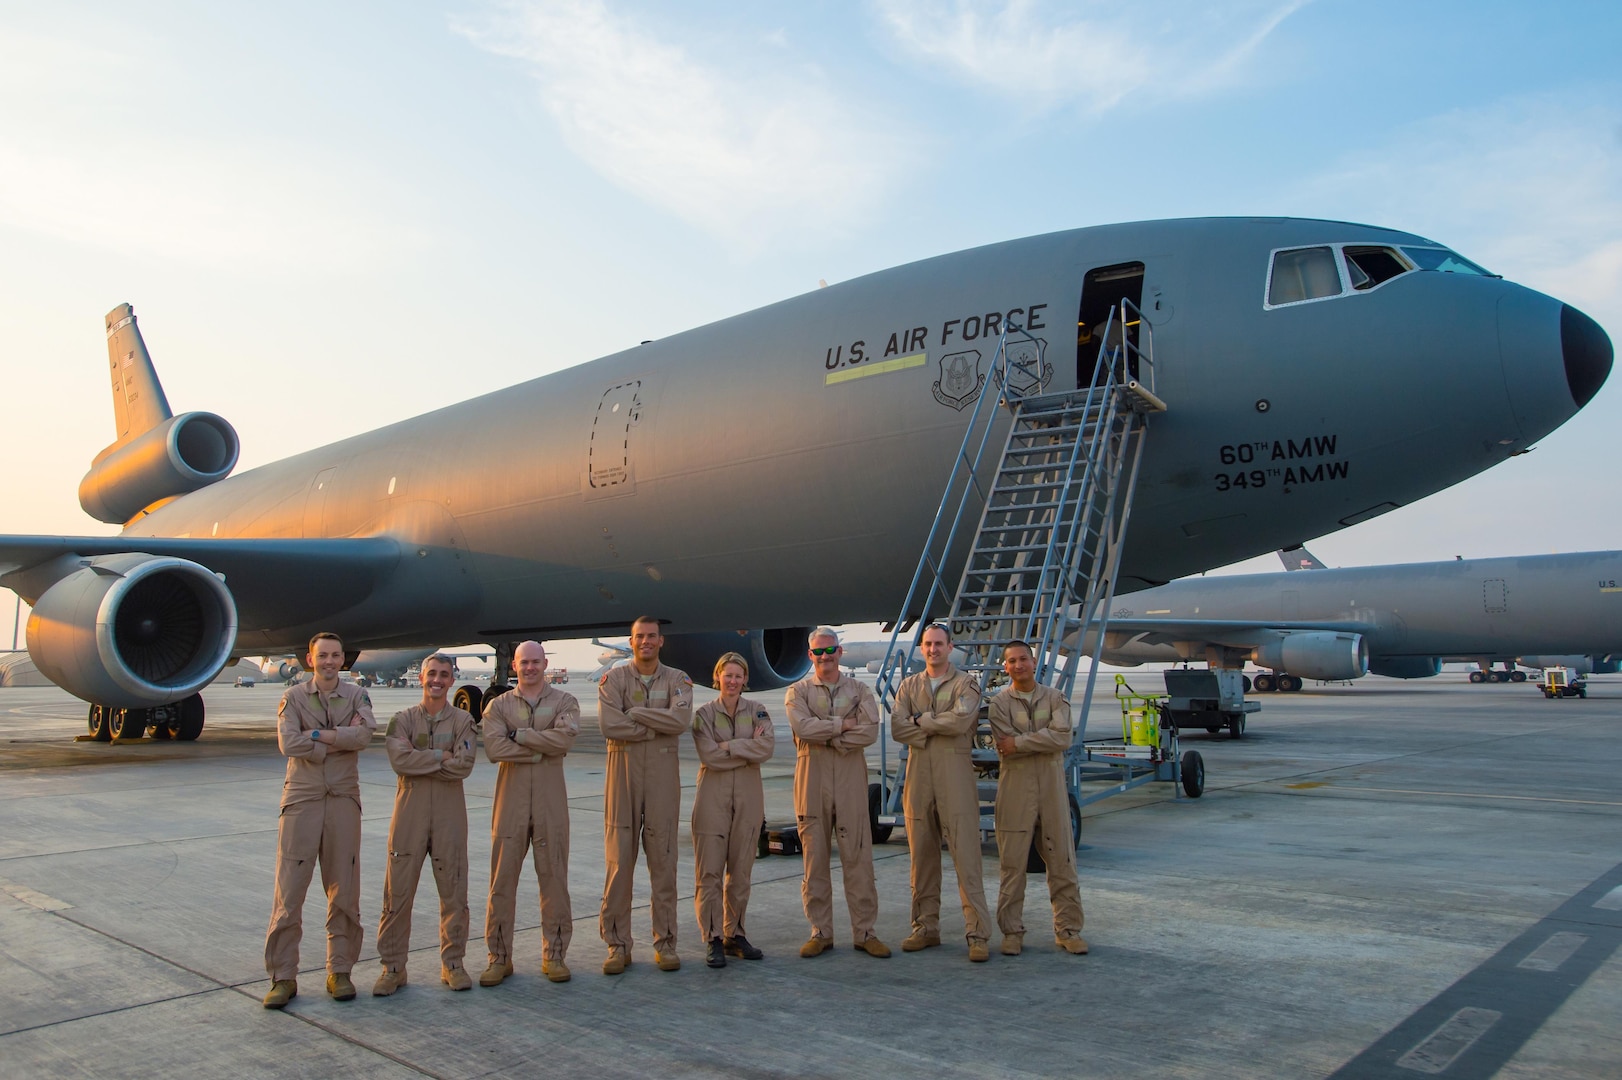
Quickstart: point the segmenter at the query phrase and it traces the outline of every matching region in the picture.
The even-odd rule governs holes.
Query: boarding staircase
[[[978,397],[900,614],[892,625],[889,647],[876,683],[884,725],[880,756],[881,780],[872,796],[878,830],[884,837],[901,819],[907,748],[892,763],[888,740],[891,709],[909,665],[919,664],[916,643],[923,628],[938,620],[950,626],[958,652],[955,665],[978,676],[982,691],[1001,679],[1000,652],[1012,640],[1030,643],[1037,663],[1037,680],[1072,697],[1083,645],[1104,640],[1149,416],[1166,409],[1153,390],[1153,330],[1132,301],[1122,300],[1109,314],[1090,386],[1043,394],[1044,343],[1019,326],[1004,327],[991,370]],[[1072,746],[1079,748],[1095,682],[1095,666],[1090,664]],[[998,761],[983,728],[974,753],[984,776]],[[1081,779],[1077,763],[1068,761],[1074,789]],[[981,828],[992,827],[984,809]],[[978,518],[971,533],[964,524]]]

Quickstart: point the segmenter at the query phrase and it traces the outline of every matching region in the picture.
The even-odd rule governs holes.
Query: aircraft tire
[[[1198,798],[1203,794],[1205,779],[1203,759],[1199,752],[1191,750],[1184,753],[1181,761],[1180,774],[1181,784],[1186,795],[1191,798]]]
[[[883,803],[883,794],[882,787],[878,782],[868,784],[868,803],[871,837],[874,844],[887,842],[892,834],[893,826],[888,824],[881,825],[877,819]]]
[[[205,724],[206,709],[201,694],[194,694],[173,705],[173,718],[170,722],[170,734],[174,739],[182,741],[194,741],[200,737]]]
[[[133,709],[117,708],[109,711],[108,726],[109,735],[112,740],[130,740],[142,738],[151,721],[151,709]]]
[[[1468,678],[1470,683],[1475,684],[1479,684],[1485,681],[1485,677],[1482,672],[1478,670],[1470,671]]]
[[[467,712],[476,720],[482,719],[484,695],[478,687],[470,684],[465,684],[454,691],[452,702],[454,706]]]
[[[88,734],[93,741],[102,742],[108,742],[112,738],[109,728],[110,709],[101,705],[93,704],[88,707]]]
[[[1253,681],[1255,692],[1262,693],[1272,692],[1275,687],[1275,676],[1268,674],[1258,674]]]
[[[1486,674],[1485,681],[1489,683],[1495,684],[1503,681],[1500,673],[1496,671],[1493,671]]]
[[[1510,674],[1510,680],[1514,683],[1524,683],[1527,677],[1526,672],[1517,670]]]
[[[1291,693],[1300,691],[1304,685],[1303,680],[1299,677],[1287,674],[1280,674],[1277,679],[1278,687],[1279,691]]]

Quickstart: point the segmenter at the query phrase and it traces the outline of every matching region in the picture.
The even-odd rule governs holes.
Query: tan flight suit
[[[1022,934],[1027,857],[1034,840],[1046,865],[1056,938],[1078,933],[1083,925],[1063,757],[1072,737],[1070,706],[1059,690],[1038,683],[1029,700],[1019,698],[1011,685],[992,698],[989,704],[989,721],[995,736],[1015,738],[1016,752],[1001,757],[995,811],[1000,874],[997,920],[1003,934]]]
[[[607,870],[600,914],[600,935],[607,945],[630,951],[633,943],[630,921],[634,872],[639,838],[646,855],[651,891],[651,917],[654,946],[658,954],[675,954],[677,938],[676,889],[677,837],[681,791],[678,753],[679,737],[692,727],[693,683],[685,673],[662,664],[645,680],[630,663],[608,671],[599,683],[599,722],[607,747],[605,790],[605,850]]]
[[[570,824],[563,760],[579,733],[579,704],[575,697],[547,683],[533,706],[516,687],[495,699],[485,710],[482,723],[487,757],[499,766],[493,806],[490,885],[485,922],[486,945],[491,965],[511,963],[517,883],[527,853],[531,855],[538,883],[543,962],[564,961],[572,935],[572,909],[568,886]]]
[[[425,854],[432,857],[432,868],[440,900],[440,958],[443,968],[461,967],[469,933],[467,819],[463,782],[473,768],[477,751],[476,726],[471,714],[446,703],[437,714],[429,715],[421,704],[395,713],[387,726],[385,746],[391,766],[399,776],[389,835],[383,906],[378,929],[378,957],[387,970],[404,971],[410,947],[411,915]],[[443,751],[453,752],[451,762],[443,761]]]
[[[912,927],[914,932],[938,938],[941,883],[941,842],[944,835],[956,869],[967,940],[984,942],[990,934],[990,915],[984,898],[977,789],[970,754],[981,698],[975,678],[951,667],[938,688],[932,692],[928,672],[920,672],[902,681],[892,713],[892,729],[895,739],[909,747],[903,794],[903,806],[911,861]]]
[[[272,981],[297,979],[304,899],[318,861],[328,901],[327,930],[327,969],[330,974],[349,974],[361,950],[359,859],[361,832],[361,813],[357,753],[369,746],[376,726],[368,693],[358,686],[340,682],[330,694],[320,694],[314,679],[287,688],[278,707],[278,745],[288,762],[280,808],[274,902],[265,947],[265,965]],[[315,743],[309,735],[315,729],[334,732],[336,741]]]
[[[764,821],[764,800],[760,764],[773,756],[776,735],[770,713],[757,702],[741,697],[734,716],[729,716],[718,699],[696,709],[691,732],[701,761],[691,819],[696,868],[695,909],[702,939],[707,943],[718,938],[732,938],[743,934],[753,866]]]
[[[814,936],[833,941],[833,916],[831,872],[831,839],[837,835],[845,894],[855,945],[876,936],[877,898],[868,805],[868,769],[865,750],[878,736],[878,706],[870,688],[843,674],[834,686],[823,685],[813,674],[792,685],[786,692],[785,703],[796,746],[794,801],[804,862],[802,900]],[[857,727],[841,732],[841,720],[854,714],[860,721]]]

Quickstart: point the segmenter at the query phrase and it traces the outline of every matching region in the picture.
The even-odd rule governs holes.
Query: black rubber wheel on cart
[[[1230,739],[1239,739],[1244,735],[1245,729],[1245,718],[1241,716],[1230,719],[1227,725],[1228,734]]]
[[[868,805],[872,842],[876,844],[887,842],[892,834],[893,826],[888,824],[881,825],[877,819],[883,805],[883,792],[882,787],[878,782],[869,783],[868,792]]]
[[[1078,800],[1073,794],[1068,797],[1068,801],[1072,832],[1072,842],[1074,847],[1079,848],[1082,824],[1081,812]]]
[[[1191,798],[1198,798],[1204,793],[1205,773],[1202,756],[1196,751],[1191,750],[1183,754],[1180,771],[1182,787],[1186,795]]]
[[[1219,726],[1207,726],[1205,730],[1206,730],[1208,734],[1216,734],[1223,729]]]
[[[1243,692],[1247,694],[1251,692],[1253,685],[1251,677],[1245,674],[1242,678],[1242,686]]]
[[[757,857],[762,858],[768,857],[770,853],[767,828],[763,821],[758,840]]]

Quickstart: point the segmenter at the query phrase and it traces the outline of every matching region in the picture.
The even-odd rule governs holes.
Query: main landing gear
[[[201,694],[194,694],[178,702],[152,708],[131,709],[100,705],[90,705],[88,713],[88,737],[92,742],[135,741],[144,737],[149,728],[155,740],[195,741],[200,735],[205,723],[205,707]]]
[[[1279,672],[1275,673],[1260,673],[1250,681],[1255,692],[1262,693],[1275,691],[1282,692],[1297,692],[1301,690],[1304,684],[1302,678],[1286,673]]]
[[[1526,672],[1507,666],[1502,670],[1495,670],[1487,666],[1469,673],[1469,682],[1473,684],[1488,683],[1524,683],[1527,678]]]

